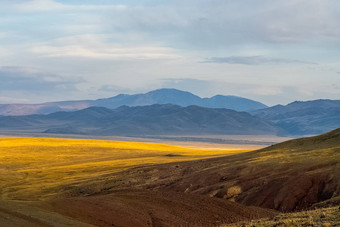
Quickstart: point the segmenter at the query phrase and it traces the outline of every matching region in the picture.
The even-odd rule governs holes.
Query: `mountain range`
[[[217,109],[194,106],[183,107],[170,104],[132,107],[124,106],[112,110],[104,107],[92,107],[77,111],[71,112],[58,112],[46,115],[6,116],[0,118],[0,128],[7,130],[26,130],[38,132],[69,134],[111,135],[127,135],[131,136],[152,135],[209,134],[259,134],[263,135],[268,134],[276,134],[280,132],[280,129],[269,122],[258,117],[250,115],[249,113],[225,109]]]
[[[0,104],[0,115],[14,116],[17,115],[43,114],[47,114],[59,111],[72,111],[79,110],[94,106],[99,107],[104,107],[114,109],[124,105],[129,106],[143,106],[157,104],[172,104],[184,107],[192,105],[213,108],[224,108],[239,111],[248,111],[266,108],[267,106],[259,102],[253,100],[235,96],[229,96],[217,95],[210,98],[202,98],[189,92],[172,89],[159,89],[143,94],[138,94],[132,95],[122,94],[109,98],[93,100],[66,101],[56,102],[51,102],[39,104]]]
[[[340,126],[340,100],[327,100],[317,100],[301,102],[302,101],[297,101],[284,106],[283,105],[279,105],[259,110],[257,110],[250,112],[254,115],[271,122],[278,127],[282,129],[287,133],[291,135],[297,135],[320,134],[334,129]]]
[[[188,92],[172,89],[159,89],[144,94],[128,95],[121,94],[111,98],[92,100],[54,102],[41,104],[0,104],[0,130],[22,130],[38,132],[90,134],[99,135],[151,135],[160,134],[165,135],[176,134],[273,134],[299,136],[304,135],[320,134],[340,127],[340,100],[328,100],[296,101],[286,105],[278,105],[270,107],[252,100],[233,96],[224,96],[218,95],[211,98],[201,98]]]

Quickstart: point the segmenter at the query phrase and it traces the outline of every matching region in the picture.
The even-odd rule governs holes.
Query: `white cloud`
[[[89,48],[85,46],[73,45],[66,45],[61,47],[51,46],[42,46],[32,47],[32,52],[40,54],[44,57],[83,57],[87,58],[110,59],[149,59],[172,58],[176,58],[180,57],[175,51],[170,48],[160,47],[145,46],[131,47],[125,47],[118,45],[112,45],[105,47]]]
[[[0,46],[0,57],[4,57],[8,55],[9,53],[9,51],[6,47]]]
[[[72,98],[90,98],[107,95],[112,91],[145,91],[163,86],[166,78],[174,78],[181,82],[167,81],[168,85],[177,86],[183,90],[192,89],[199,95],[231,94],[257,98],[268,104],[288,101],[297,97],[304,99],[319,97],[340,98],[339,86],[340,56],[339,48],[340,38],[340,2],[333,0],[263,0],[225,1],[221,0],[151,1],[118,1],[127,5],[101,5],[100,1],[78,1],[76,5],[71,3],[76,1],[29,0],[2,0],[0,4],[0,22],[1,26],[0,41],[0,61],[2,65],[24,66],[27,74],[27,68],[36,68],[46,73],[37,74],[46,83],[56,83],[77,77],[83,78],[84,83],[77,83],[77,93],[73,93]],[[202,64],[198,62],[212,56],[216,57],[211,61],[242,64]],[[42,81],[33,77],[31,85],[38,84]],[[28,93],[20,93],[17,88],[16,93],[26,98]],[[46,99],[55,97],[55,95],[46,94]],[[304,64],[312,62],[318,63],[314,65]],[[9,90],[2,96],[8,97]],[[15,98],[21,98],[13,93]]]
[[[99,5],[95,4],[91,5],[73,5],[60,3],[52,0],[29,0],[31,1],[26,1],[22,3],[19,3],[12,5],[12,9],[23,12],[38,12],[59,11],[63,11],[82,10],[122,10],[126,8],[124,5]]]
[[[27,103],[29,100],[22,98],[16,98],[10,97],[0,96],[0,103],[8,104],[9,103]]]
[[[43,91],[63,90],[67,91],[69,89],[75,89],[75,84],[82,82],[82,79],[76,78],[65,78],[61,76],[53,74],[42,72],[36,69],[32,68],[11,66],[5,67],[0,67],[0,80],[2,81],[0,84],[0,90],[5,91],[17,90],[36,91],[42,90]]]
[[[181,56],[178,50],[172,48],[159,46],[150,46],[146,45],[138,46],[132,46],[110,43],[105,39],[109,38],[104,35],[82,35],[78,36],[73,36],[61,38],[44,43],[38,43],[30,49],[33,53],[41,54],[44,57],[78,57],[102,59],[151,59],[174,58],[180,58]]]
[[[292,59],[279,58],[260,56],[231,56],[229,57],[216,57],[208,58],[202,63],[217,63],[238,64],[253,65],[270,64],[314,64],[316,63],[303,61]]]
[[[278,95],[283,93],[282,88],[278,87],[270,86],[266,86],[256,85],[249,89],[249,91],[250,93],[256,95],[269,96]]]

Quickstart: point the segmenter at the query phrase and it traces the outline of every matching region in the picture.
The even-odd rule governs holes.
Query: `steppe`
[[[246,226],[256,222],[256,226],[288,226],[289,222],[301,226],[310,221],[311,216],[315,223],[338,225],[337,215],[340,198],[340,167],[340,129],[318,136],[292,140],[256,150],[247,146],[243,149],[226,145],[213,146],[209,148],[208,143],[201,147],[202,143],[191,146],[187,143],[188,147],[153,143],[81,139],[43,138],[0,138],[0,155],[1,161],[0,172],[0,223],[5,226],[171,226],[218,226],[235,223],[241,223]],[[314,218],[321,213],[326,218]],[[308,214],[298,213],[313,209]]]

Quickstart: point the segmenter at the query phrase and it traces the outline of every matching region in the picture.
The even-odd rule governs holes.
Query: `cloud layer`
[[[254,65],[271,64],[316,64],[312,62],[309,62],[301,61],[297,60],[280,58],[274,58],[259,56],[233,56],[229,57],[214,57],[206,59],[207,60],[202,62],[205,63],[218,63],[239,64]]]
[[[299,99],[325,98],[340,99],[339,62],[340,28],[340,3],[335,0],[291,0],[283,1],[275,0],[243,1],[203,0],[171,1],[133,0],[129,1],[87,0],[2,0],[0,4],[0,76],[3,82],[0,86],[3,100],[9,100],[9,94],[14,94],[14,100],[26,99],[31,102],[61,99],[78,98],[96,98],[114,95],[118,92],[134,93],[164,86],[179,86],[174,81],[188,81],[181,84],[181,89],[188,90],[194,89],[190,81],[201,86],[208,84],[205,88],[196,90],[199,95],[217,94],[216,86],[210,84],[238,84],[244,91],[238,92],[226,86],[217,91],[222,94],[239,94],[250,98],[255,97],[268,104],[285,103]],[[43,95],[36,95],[25,86],[33,87]],[[296,98],[289,94],[290,88],[296,92]],[[17,69],[10,71],[4,67],[10,65]],[[35,74],[26,71],[35,68]],[[256,96],[256,91],[262,95]]]

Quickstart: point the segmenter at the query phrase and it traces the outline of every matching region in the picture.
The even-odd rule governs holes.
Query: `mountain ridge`
[[[215,109],[197,106],[191,106],[185,107],[169,104],[156,104],[148,106],[131,107],[123,106],[112,110],[104,107],[90,107],[85,109],[72,112],[58,112],[46,115],[10,116],[0,118],[0,128],[11,130],[31,130],[36,129],[48,133],[106,135],[149,135],[198,134],[259,134],[263,135],[270,134],[276,134],[281,131],[269,122],[253,116],[248,113],[225,109]]]
[[[0,104],[0,115],[15,116],[35,114],[47,114],[59,111],[73,111],[88,108],[86,107],[97,106],[113,109],[123,105],[132,106],[142,106],[156,104],[172,104],[182,106],[184,107],[192,105],[196,105],[204,107],[232,109],[238,111],[248,111],[267,107],[267,106],[259,102],[249,99],[236,96],[230,96],[216,95],[210,98],[202,98],[189,92],[175,89],[163,88],[144,93],[130,95],[126,94],[120,94],[112,97],[93,100],[80,100],[52,102],[48,102],[39,104]]]
[[[286,105],[278,105],[271,107],[259,110],[251,111],[251,114],[270,121],[275,125],[283,129],[288,133],[292,135],[307,135],[320,134],[334,129],[340,127],[340,100],[318,99],[319,100],[303,101],[296,101]]]

